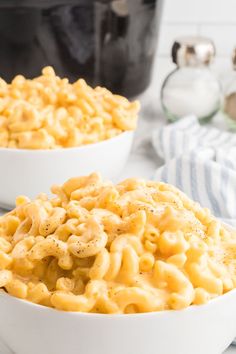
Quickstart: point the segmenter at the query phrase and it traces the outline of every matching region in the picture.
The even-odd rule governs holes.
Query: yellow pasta
[[[0,147],[26,149],[50,149],[74,147],[102,141],[113,137],[120,134],[125,131],[132,130],[136,128],[139,105],[138,101],[130,102],[124,97],[112,93],[107,89],[100,87],[93,88],[86,84],[84,80],[80,79],[74,83],[70,84],[66,78],[62,79],[57,76],[52,67],[45,67],[42,71],[42,75],[31,80],[19,75],[14,78],[10,84],[5,83],[1,78],[0,84],[1,88],[0,101]]]
[[[236,288],[236,264],[235,260],[236,242],[236,232],[230,231],[210,214],[208,210],[202,208],[174,187],[166,184],[136,179],[128,179],[116,185],[103,180],[96,174],[70,179],[61,186],[53,186],[52,191],[57,195],[51,199],[42,193],[33,201],[21,196],[17,198],[16,208],[0,218],[0,288],[12,295],[32,302],[64,311],[73,311],[99,313],[122,314],[168,310],[180,310],[192,305],[201,305],[216,297]],[[89,109],[83,102],[83,110]],[[110,105],[115,101],[109,100]]]

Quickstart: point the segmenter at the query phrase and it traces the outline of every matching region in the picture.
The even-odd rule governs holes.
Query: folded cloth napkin
[[[213,212],[215,216],[221,218],[226,222],[236,227],[236,134],[225,131],[221,131],[217,128],[206,126],[201,126],[195,116],[188,116],[175,123],[157,129],[152,136],[152,140],[154,148],[159,156],[164,159],[164,164],[156,170],[154,178],[174,185],[186,193],[189,197],[198,202],[203,206],[208,208]]]

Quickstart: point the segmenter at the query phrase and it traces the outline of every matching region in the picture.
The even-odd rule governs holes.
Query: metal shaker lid
[[[184,37],[180,37],[176,39],[172,47],[172,58],[173,62],[180,66],[195,66],[208,65],[211,61],[215,55],[215,48],[214,44],[212,40],[204,37],[196,36],[188,36]]]
[[[128,16],[129,12],[128,5],[126,0],[113,0],[111,6],[112,10],[119,16],[124,17]]]
[[[236,48],[234,48],[232,55],[232,61],[234,70],[236,70]]]

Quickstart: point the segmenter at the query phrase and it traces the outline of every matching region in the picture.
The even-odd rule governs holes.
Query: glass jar
[[[226,86],[224,92],[224,106],[223,104],[224,115],[229,128],[232,130],[236,131],[236,49],[234,49],[232,57],[233,69],[234,69],[231,75],[231,79],[230,80]]]
[[[171,121],[175,121],[187,115],[196,115],[201,122],[205,122],[211,119],[220,108],[221,96],[221,90],[220,83],[210,69],[209,64],[215,53],[215,49],[213,43],[208,39],[200,37],[183,37],[176,40],[172,48],[172,57],[173,61],[178,67],[168,75],[163,84],[161,90],[161,99],[162,107],[167,117]]]
[[[0,0],[0,38],[1,42],[0,61],[0,75],[9,82],[17,74],[22,74],[30,78],[37,76],[45,65],[52,65],[58,75],[67,77],[73,82],[80,77],[85,78],[90,85],[98,85],[105,86],[112,91],[129,97],[137,95],[146,89],[150,81],[151,75],[151,70],[156,49],[158,30],[163,0],[29,0]]]

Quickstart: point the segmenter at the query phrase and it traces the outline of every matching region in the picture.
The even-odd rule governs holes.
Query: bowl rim
[[[79,146],[65,148],[61,147],[53,149],[30,149],[14,148],[0,147],[0,153],[3,152],[9,153],[24,154],[31,153],[38,154],[42,154],[46,153],[55,154],[67,151],[81,151],[95,148],[107,145],[107,144],[118,141],[123,138],[127,136],[128,137],[132,137],[135,131],[136,130],[127,130],[111,138],[96,142],[83,145]]]
[[[52,314],[58,316],[76,317],[80,317],[88,319],[109,319],[107,320],[116,319],[131,319],[147,317],[151,317],[155,316],[159,318],[165,317],[166,315],[173,316],[177,316],[181,314],[187,314],[193,312],[198,312],[199,310],[203,310],[207,307],[212,306],[218,302],[225,300],[229,297],[236,295],[236,288],[231,290],[224,294],[215,297],[205,304],[199,305],[192,305],[180,310],[165,310],[149,312],[138,313],[128,314],[110,314],[94,313],[74,311],[68,311],[60,310],[31,302],[27,300],[18,298],[11,295],[2,290],[0,293],[0,302],[2,296],[9,298],[13,301],[33,309],[34,310],[44,311],[45,313]]]

